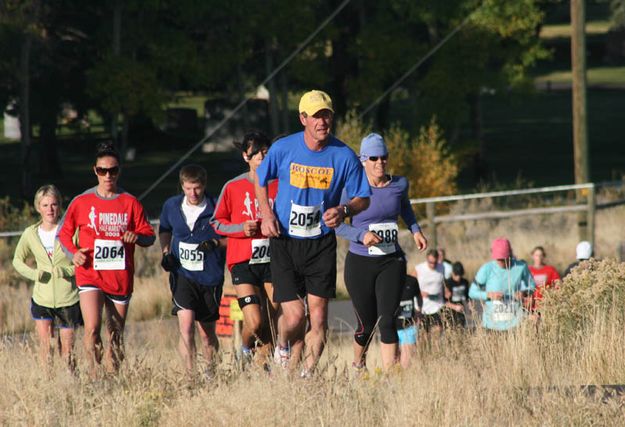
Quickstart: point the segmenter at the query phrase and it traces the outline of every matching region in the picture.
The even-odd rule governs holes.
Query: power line
[[[362,112],[358,115],[360,120],[367,114],[387,96],[393,91],[408,77],[415,71],[433,55],[466,25],[472,17],[484,4],[483,2],[457,26],[440,41],[424,56],[401,76],[381,95]]]
[[[220,121],[216,127],[179,158],[179,160],[175,163],[148,188],[139,196],[139,200],[142,200],[151,192],[168,176],[194,152],[220,129],[251,99],[251,95],[243,100],[229,113]],[[294,57],[300,53],[308,43],[322,31],[336,16],[340,11],[344,9],[351,0],[344,0],[305,40],[300,43],[298,47],[269,74],[258,86],[264,85],[277,75],[288,63],[292,61]]]

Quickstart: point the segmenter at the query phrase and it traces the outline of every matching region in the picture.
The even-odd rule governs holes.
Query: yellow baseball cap
[[[305,113],[310,116],[312,116],[323,109],[327,109],[334,113],[331,97],[326,93],[322,91],[316,90],[312,90],[305,93],[301,98],[299,104],[299,113]]]

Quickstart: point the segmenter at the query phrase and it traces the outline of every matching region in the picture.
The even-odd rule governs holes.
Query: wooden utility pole
[[[586,71],[585,13],[585,0],[571,0],[570,4],[571,26],[571,52],[572,74],[572,105],[573,127],[574,160],[575,170],[575,183],[579,184],[588,182],[589,178],[588,140],[587,121]],[[587,239],[587,220],[580,215],[578,224],[580,240]],[[580,199],[581,194],[577,193]]]

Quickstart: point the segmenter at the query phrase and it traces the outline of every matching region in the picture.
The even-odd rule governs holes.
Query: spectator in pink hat
[[[525,316],[526,312],[522,303],[524,299],[535,291],[535,283],[527,265],[524,261],[515,258],[509,240],[503,237],[493,240],[491,247],[491,260],[480,267],[470,288],[469,295],[470,299],[479,300],[485,302],[482,320],[482,326],[488,330],[503,331],[515,328]]]

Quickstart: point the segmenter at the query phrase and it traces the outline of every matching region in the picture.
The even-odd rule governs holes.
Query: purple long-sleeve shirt
[[[392,176],[389,184],[383,187],[371,187],[372,194],[370,200],[370,205],[368,209],[352,217],[351,224],[342,224],[335,229],[337,235],[351,242],[349,250],[354,254],[366,256],[382,256],[369,253],[369,249],[361,243],[371,224],[388,224],[397,223],[399,215],[413,234],[421,230],[418,224],[408,196],[408,182],[404,176]],[[343,193],[341,204],[347,203],[350,199]],[[395,251],[402,251],[397,241],[395,245]]]

